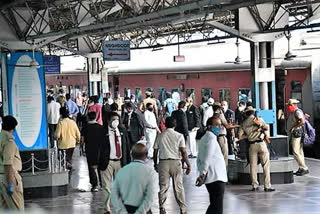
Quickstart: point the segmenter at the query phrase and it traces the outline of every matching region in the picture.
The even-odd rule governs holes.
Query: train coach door
[[[116,95],[120,93],[119,82],[119,76],[113,76],[113,80],[114,90],[114,97],[116,97]]]
[[[285,119],[285,104],[287,99],[286,94],[286,89],[287,85],[286,84],[286,80],[285,71],[279,70],[280,71],[276,71],[276,101],[277,121],[277,133],[279,134],[286,135],[286,131],[285,126],[286,128]]]

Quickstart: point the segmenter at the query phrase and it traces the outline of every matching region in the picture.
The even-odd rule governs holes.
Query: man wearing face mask
[[[101,148],[99,152],[100,159],[99,162],[99,168],[101,172],[101,180],[104,198],[104,210],[106,214],[111,214],[110,201],[110,195],[112,182],[115,176],[121,167],[126,165],[131,162],[130,152],[130,148],[129,139],[126,130],[123,128],[119,127],[119,121],[120,117],[116,112],[112,112],[109,119],[108,124],[106,128],[107,137],[105,142],[101,144]]]
[[[187,143],[187,150],[189,157],[194,158],[197,156],[197,146],[196,139],[197,131],[201,126],[201,119],[199,109],[193,103],[193,99],[190,97],[188,97],[187,100],[187,111],[186,111],[188,126],[189,137]]]
[[[145,134],[145,135],[147,143],[149,159],[153,157],[153,146],[157,136],[157,132],[160,133],[162,133],[161,132],[158,126],[156,117],[154,111],[154,105],[151,103],[147,103],[146,106],[147,110],[144,113]]]
[[[258,118],[254,116],[256,110],[250,105],[245,111],[247,118],[242,124],[239,130],[239,139],[242,139],[244,135],[247,137],[247,141],[250,145],[249,150],[250,168],[250,172],[252,184],[252,191],[259,191],[259,185],[257,177],[257,167],[258,157],[260,157],[261,163],[263,169],[264,179],[264,192],[272,192],[276,190],[271,187],[270,178],[270,157],[269,153],[265,139],[265,133],[268,129],[268,127],[261,117]]]
[[[228,141],[226,136],[227,134],[227,129],[233,129],[239,127],[238,125],[233,125],[229,124],[225,117],[220,103],[216,102],[215,104],[214,102],[213,108],[214,114],[218,114],[218,115],[223,126],[222,125],[222,129],[218,137],[218,141],[220,145],[222,152],[224,156],[226,167],[228,167],[228,153],[229,155],[228,146]]]
[[[299,101],[295,99],[289,99],[287,105],[288,117],[286,126],[288,135],[292,146],[292,149],[293,155],[297,162],[299,166],[298,172],[294,173],[298,176],[302,176],[309,173],[308,167],[306,166],[305,161],[303,149],[303,143],[301,142],[302,134],[303,136],[303,131],[302,127],[304,126],[305,122],[304,113],[299,109],[297,103],[298,105]]]
[[[234,111],[233,111],[230,109],[227,101],[221,101],[222,111],[226,119],[229,124],[233,124],[235,120],[235,116]],[[233,145],[235,134],[235,133],[234,129],[227,129],[227,137],[228,145],[229,155],[233,155],[234,153],[233,148],[234,150],[234,145]]]
[[[178,104],[178,110],[172,112],[172,118],[176,120],[177,124],[175,128],[175,132],[176,131],[182,134],[184,134],[183,135],[186,141],[189,135],[188,126],[187,117],[186,113],[187,109],[186,102],[184,101],[180,101]]]
[[[153,99],[152,98],[152,92],[150,91],[146,91],[145,93],[146,97],[143,101],[142,109],[139,110],[143,111],[147,111],[148,109],[147,104],[150,103],[153,105],[154,112],[157,118],[158,116],[158,110],[156,101]]]
[[[202,116],[202,123],[203,127],[206,127],[207,120],[211,117],[212,117],[214,113],[212,107],[214,103],[214,99],[213,98],[209,98],[207,102],[208,103],[203,103],[200,108],[201,108]]]
[[[121,119],[121,124],[123,124],[126,129],[128,133],[129,138],[131,147],[137,143],[137,142],[143,138],[144,134],[144,126],[143,119],[135,112],[134,111],[133,106],[131,103],[127,103],[126,105],[125,103],[126,112]]]
[[[225,187],[225,183],[227,182],[227,173],[224,158],[217,140],[222,128],[221,125],[221,120],[217,114],[212,117],[208,119],[206,126],[207,126],[207,130],[205,135],[201,138],[199,146],[199,155],[197,161],[197,167],[200,175],[196,181],[196,185],[199,186],[205,184],[210,197],[210,204],[205,214],[223,214],[223,203]]]

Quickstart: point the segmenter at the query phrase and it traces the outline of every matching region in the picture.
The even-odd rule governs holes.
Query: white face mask
[[[135,103],[135,99],[131,99],[131,102],[134,103]]]
[[[228,106],[222,106],[223,111],[226,112],[228,110]]]
[[[246,106],[240,106],[239,109],[239,111],[244,111],[245,107]]]
[[[112,120],[111,127],[115,129],[117,128],[119,124],[119,120],[114,120],[113,122]]]

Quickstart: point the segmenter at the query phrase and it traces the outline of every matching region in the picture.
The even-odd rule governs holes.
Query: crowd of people
[[[210,204],[206,212],[208,214],[223,214],[223,201],[225,186],[227,182],[228,155],[237,153],[238,147],[236,142],[246,142],[249,146],[249,156],[252,191],[259,191],[259,185],[257,177],[257,164],[260,157],[264,175],[264,192],[274,192],[270,182],[270,163],[267,145],[270,141],[268,135],[268,125],[259,117],[255,116],[255,110],[250,101],[246,103],[240,101],[235,112],[230,109],[227,101],[217,102],[211,97],[199,107],[194,104],[191,97],[178,102],[167,92],[167,98],[162,104],[152,96],[152,92],[146,91],[145,98],[141,103],[137,103],[134,95],[122,99],[117,95],[113,100],[108,92],[100,105],[98,96],[93,96],[88,98],[84,95],[78,94],[75,100],[71,99],[70,95],[60,91],[58,96],[49,93],[47,112],[49,132],[50,146],[66,151],[67,168],[72,170],[72,158],[74,149],[78,143],[83,147],[86,155],[92,192],[97,192],[101,186],[104,198],[104,213],[112,214],[111,203],[115,213],[152,213],[151,207],[156,196],[156,178],[158,173],[160,190],[158,194],[160,214],[167,214],[165,206],[170,180],[172,178],[175,197],[182,214],[186,214],[187,210],[183,182],[183,174],[189,175],[192,169],[189,159],[197,158],[198,177],[195,182],[197,186],[205,185],[209,194]],[[21,170],[21,161],[14,161],[17,156],[12,133],[17,124],[14,118],[8,116],[3,118],[3,129],[0,136],[0,172],[6,175],[4,186],[0,186],[0,207],[7,205],[4,194],[15,194],[21,188],[12,183],[12,173],[16,173]],[[299,100],[290,99],[288,103],[288,132],[293,150],[293,154],[299,165],[296,175],[305,175],[309,172],[304,160],[303,149],[301,145],[301,133],[297,131],[301,129],[305,122],[304,114],[298,107]],[[154,168],[150,163],[153,158]]]

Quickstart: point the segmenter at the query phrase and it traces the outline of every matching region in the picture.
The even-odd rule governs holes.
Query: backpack
[[[302,143],[306,145],[312,145],[314,143],[315,139],[315,130],[310,123],[309,120],[305,119],[305,123],[303,127],[302,128],[303,132],[302,137]],[[300,110],[296,110],[295,112],[295,116],[296,116],[296,112]],[[297,116],[296,118],[298,119]]]
[[[304,130],[303,140],[302,142],[306,145],[312,145],[314,143],[315,139],[315,130],[307,119],[306,118],[305,123],[303,128]]]

